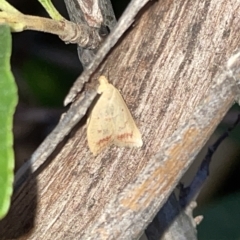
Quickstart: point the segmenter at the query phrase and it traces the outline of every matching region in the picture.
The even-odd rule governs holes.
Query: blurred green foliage
[[[240,194],[239,192],[235,194],[231,194],[211,203],[203,208],[198,209],[196,214],[203,215],[204,219],[197,228],[198,232],[198,240],[235,240],[240,239],[240,226],[239,228],[240,220]]]
[[[63,107],[63,100],[65,96],[66,96],[76,77],[75,74],[71,74],[67,69],[62,68],[62,69],[57,66],[50,64],[43,60],[38,58],[32,58],[23,63],[22,69],[24,78],[31,92],[35,99],[34,100],[39,104],[43,106],[50,107]]]

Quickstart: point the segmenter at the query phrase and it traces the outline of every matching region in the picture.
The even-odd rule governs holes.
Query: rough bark
[[[144,146],[140,149],[124,149],[110,147],[94,159],[87,146],[85,119],[81,121],[50,157],[48,162],[31,176],[14,195],[11,210],[7,218],[0,225],[1,239],[17,238],[22,239],[130,239],[137,238],[164,203],[197,154],[233,103],[235,95],[235,89],[232,84],[232,77],[227,75],[224,67],[226,62],[239,45],[239,18],[240,3],[221,0],[173,1],[151,1],[139,14],[134,24],[113,49],[92,77],[93,81],[84,91],[90,91],[99,75],[105,75],[122,93],[143,135]]]
[[[88,0],[64,0],[71,20],[76,23],[83,24],[91,31],[92,30],[101,36],[100,39],[106,37],[108,34],[108,29],[111,31],[116,24],[116,20],[115,17],[110,0],[100,0],[96,1]],[[90,49],[86,48],[82,48],[81,46],[78,46],[78,55],[83,67],[86,68],[93,60],[96,53],[99,48]]]
[[[193,220],[192,215],[192,211],[190,211],[190,216],[185,213],[181,208],[178,203],[175,193],[172,193],[168,199],[154,219],[149,225],[145,232],[148,240],[159,240],[157,239],[165,240],[169,240],[176,239],[180,240],[189,239],[193,240],[197,239],[197,232],[194,223],[191,221]]]

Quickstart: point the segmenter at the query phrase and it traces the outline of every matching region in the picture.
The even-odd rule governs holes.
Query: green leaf
[[[11,45],[11,35],[9,26],[5,25],[0,25],[0,219],[2,219],[7,213],[9,209],[10,205],[11,196],[13,191],[14,167],[13,135],[12,131],[13,121],[13,116],[17,102],[17,88],[10,67]]]

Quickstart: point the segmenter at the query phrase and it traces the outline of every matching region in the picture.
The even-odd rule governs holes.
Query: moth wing
[[[100,97],[92,110],[92,111],[88,120],[87,133],[88,144],[90,149],[95,156],[105,148],[113,143],[118,146],[123,147],[138,147],[142,146],[142,142],[141,135],[134,121],[130,112],[121,95],[117,89],[113,85],[108,83],[107,79],[103,75],[99,79],[100,85],[98,89],[98,93],[102,93]]]
[[[114,124],[115,122],[114,137],[114,144],[121,147],[141,147],[143,143],[142,141],[141,134],[135,123],[129,110],[119,91],[115,88],[114,95],[114,104],[115,106],[114,111],[115,119]]]
[[[100,153],[105,147],[109,146],[113,143],[114,137],[114,130],[113,115],[114,110],[112,104],[111,98],[113,97],[113,92],[111,87],[110,89],[103,90],[103,92],[92,110],[92,111],[88,119],[87,126],[87,134],[88,144],[90,149],[94,156]],[[114,88],[112,85],[111,86]]]

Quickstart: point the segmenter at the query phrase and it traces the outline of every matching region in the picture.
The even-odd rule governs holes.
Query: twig
[[[68,1],[70,0],[65,0],[66,7],[69,15],[72,22],[79,24],[83,24],[87,26],[87,27],[91,29],[93,28],[104,38],[109,34],[108,29],[112,31],[116,24],[116,19],[112,8],[111,1],[109,0],[88,1],[82,0],[76,0]],[[94,49],[94,50],[83,48],[79,45],[77,49],[78,51],[78,55],[81,63],[85,69],[93,60],[98,50],[99,49]]]
[[[34,16],[25,15],[13,14],[6,12],[0,12],[0,23],[6,23],[10,25],[11,29],[15,32],[19,32],[25,30],[34,30],[38,31],[45,32],[57,35],[64,41],[68,43],[76,43],[83,47],[94,48],[98,47],[100,41],[98,35],[96,35],[94,31],[90,32],[84,25],[76,24],[66,20],[58,21],[46,18]]]
[[[224,139],[228,137],[231,131],[239,124],[240,120],[240,114],[239,114],[234,124],[227,129],[217,140],[213,145],[208,148],[208,151],[197,172],[193,180],[188,187],[184,187],[183,184],[180,184],[180,192],[179,201],[182,208],[185,208],[190,202],[194,200],[199,193],[203,186],[206,180],[209,175],[209,166],[211,162],[213,154],[214,154],[219,146],[224,140]]]
[[[19,11],[6,1],[4,0],[0,0],[0,9],[3,11],[14,14],[23,14]]]
[[[190,216],[183,211],[182,210],[176,197],[174,192],[169,197],[167,201],[163,206],[154,219],[149,225],[145,231],[148,240],[157,240],[184,239],[189,240],[187,239],[196,240],[197,238],[197,232]]]

